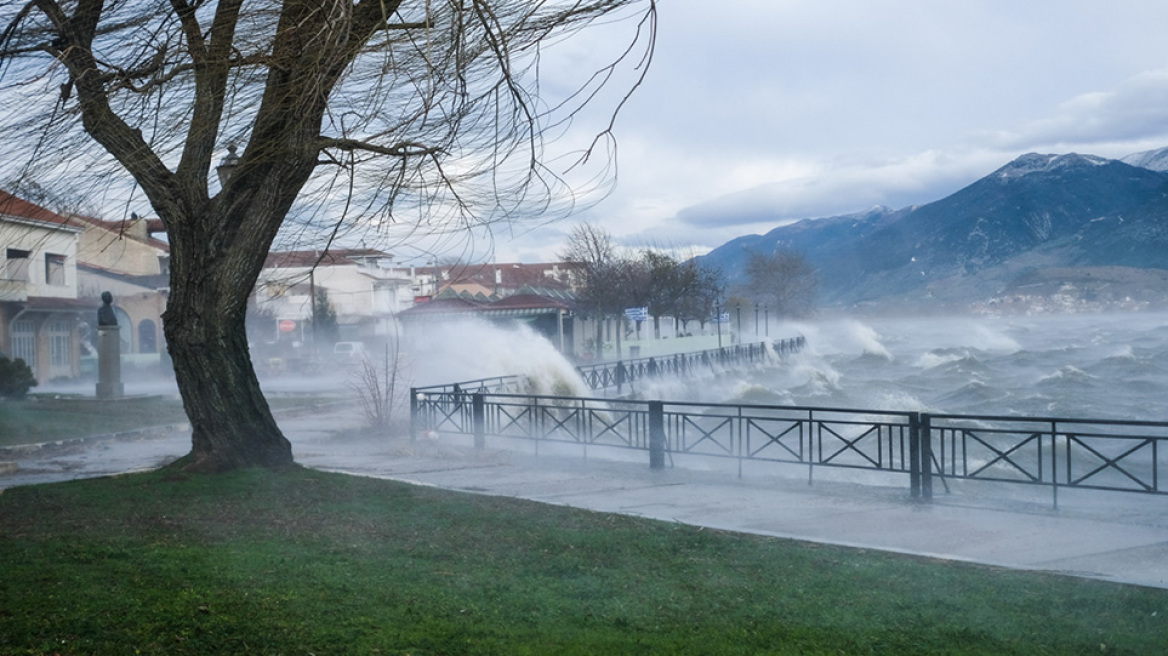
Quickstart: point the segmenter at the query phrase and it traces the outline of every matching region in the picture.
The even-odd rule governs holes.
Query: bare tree
[[[618,107],[647,67],[655,22],[655,0],[20,0],[0,4],[0,119],[10,159],[20,158],[29,177],[89,174],[115,193],[127,171],[165,225],[171,247],[171,288],[163,325],[192,431],[192,453],[178,465],[194,471],[219,471],[254,465],[276,467],[292,463],[292,449],[273,419],[250,362],[244,327],[247,301],[268,252],[293,209],[298,217],[327,216],[327,221],[306,221],[305,230],[337,233],[354,216],[373,227],[404,223],[425,231],[448,232],[551,208],[568,195],[563,176],[544,165],[544,134],[566,131],[570,120],[613,79],[625,88],[614,97]],[[542,96],[539,69],[544,47],[604,17],[640,16],[632,43],[574,93],[551,99]],[[221,187],[212,194],[215,153],[231,142],[243,148],[222,172]],[[622,61],[636,68],[631,80],[620,75]]]
[[[814,269],[799,252],[787,249],[778,249],[770,254],[750,253],[745,271],[749,282],[747,288],[738,292],[755,303],[763,303],[778,316],[803,316],[811,313],[815,308],[818,278]]]
[[[684,323],[696,320],[703,323],[714,317],[718,303],[725,291],[726,284],[722,273],[719,269],[703,265],[695,257],[679,264],[678,281],[678,291],[669,310],[679,322]]]
[[[639,295],[639,305],[646,306],[653,319],[655,337],[660,337],[660,317],[671,316],[680,324],[695,319],[704,321],[713,315],[716,302],[723,290],[724,285],[719,271],[703,266],[694,258],[682,261],[662,250],[644,249],[637,264],[642,271]]]
[[[640,302],[638,306],[646,307],[649,315],[653,321],[653,333],[655,338],[660,338],[660,316],[671,314],[682,284],[680,263],[667,253],[651,249],[644,249],[641,254],[639,262],[642,272],[640,285]]]
[[[593,223],[580,223],[573,229],[564,248],[558,255],[563,261],[581,265],[581,278],[578,295],[581,303],[596,320],[595,341],[598,354],[603,342],[603,319],[622,316],[624,308],[629,307],[627,279],[630,273],[626,258],[622,256],[611,234]]]

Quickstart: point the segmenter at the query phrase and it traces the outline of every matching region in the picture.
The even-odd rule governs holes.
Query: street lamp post
[[[718,346],[720,350],[722,346],[721,315],[720,304],[716,302],[715,307],[715,321],[717,329],[718,341]]]
[[[221,161],[216,170],[222,188],[226,188],[239,162],[240,158],[236,153],[236,145],[233,143],[228,143],[228,153]]]
[[[765,333],[765,337],[769,338],[769,308],[764,305],[764,319]]]
[[[756,340],[759,334],[759,305],[760,304],[756,303],[754,308],[755,312],[754,329]]]

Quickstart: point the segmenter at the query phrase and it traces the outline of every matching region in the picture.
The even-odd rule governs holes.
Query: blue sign
[[[647,307],[641,307],[637,308],[631,308],[625,309],[625,316],[629,319],[635,321],[643,321],[647,320],[649,316]]]

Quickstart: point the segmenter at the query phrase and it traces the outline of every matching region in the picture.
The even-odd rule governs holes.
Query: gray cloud
[[[1168,67],[1140,73],[1121,82],[1113,89],[1082,94],[1062,104],[1052,116],[1027,123],[1016,131],[1003,131],[990,137],[1001,147],[1030,149],[1040,146],[1065,144],[1090,145],[1146,139],[1150,136],[1168,140]]]
[[[956,4],[909,1],[824,0],[820,1],[728,0],[714,5],[696,0],[673,0],[660,4],[660,40],[649,78],[632,100],[617,125],[620,177],[615,193],[584,215],[628,242],[686,242],[709,247],[748,232],[764,232],[785,221],[859,211],[878,204],[895,207],[936,201],[1027,152],[1079,152],[1115,157],[1168,144],[1168,44],[1161,27],[1168,24],[1168,4],[1160,0],[1066,1],[970,0]],[[499,238],[500,251],[551,253],[555,250],[519,238],[514,246]]]

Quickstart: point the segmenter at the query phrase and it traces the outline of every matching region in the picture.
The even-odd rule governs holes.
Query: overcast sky
[[[619,179],[614,193],[578,218],[596,222],[624,242],[706,250],[743,234],[762,233],[793,219],[838,215],[880,205],[899,207],[941,199],[1025,153],[1088,153],[1112,158],[1168,145],[1168,2],[1158,0],[660,0],[657,50],[647,80],[626,108],[617,125]],[[516,235],[495,231],[495,260],[531,262],[553,258],[574,223],[570,220]],[[597,49],[604,37],[567,48]]]

